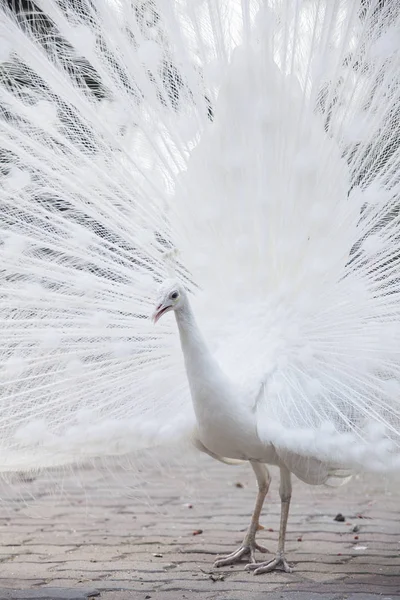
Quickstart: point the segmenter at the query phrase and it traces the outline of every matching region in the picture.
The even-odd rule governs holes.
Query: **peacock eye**
[[[177,293],[179,292],[173,292],[171,295],[171,299],[177,299],[179,294]]]

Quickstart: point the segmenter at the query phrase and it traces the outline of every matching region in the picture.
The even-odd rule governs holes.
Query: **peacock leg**
[[[250,558],[251,563],[255,563],[255,551],[257,550],[263,553],[269,552],[266,548],[260,545],[254,540],[259,526],[259,519],[263,504],[270,485],[270,475],[268,470],[265,465],[256,462],[250,461],[256,476],[258,485],[258,492],[255,506],[249,527],[243,541],[242,545],[236,550],[230,554],[215,560],[214,567],[220,567],[230,565],[239,562],[246,557]]]
[[[282,466],[280,469],[280,476],[281,478],[279,491],[281,500],[281,512],[278,551],[275,558],[271,561],[257,564],[251,563],[246,566],[246,569],[253,570],[255,575],[270,572],[274,570],[282,570],[288,573],[292,572],[293,570],[288,564],[285,558],[284,550],[287,524],[292,490],[291,477],[290,471],[286,467]]]

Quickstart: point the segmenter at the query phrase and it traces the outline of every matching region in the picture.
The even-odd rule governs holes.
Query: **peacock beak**
[[[164,306],[163,304],[160,304],[153,313],[152,318],[153,323],[156,324],[160,317],[172,307],[168,306]]]

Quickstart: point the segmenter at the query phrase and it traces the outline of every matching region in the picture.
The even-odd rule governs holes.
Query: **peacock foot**
[[[250,557],[251,564],[256,564],[255,553],[256,550],[263,553],[267,553],[270,551],[262,545],[259,545],[254,539],[248,541],[244,540],[243,544],[236,550],[230,554],[226,556],[217,559],[214,563],[213,567],[220,567],[234,564],[242,561],[242,559],[246,557]]]
[[[281,570],[287,573],[293,572],[293,568],[289,566],[284,556],[279,554],[274,559],[268,562],[258,563],[254,563],[253,561],[244,568],[247,570],[253,570],[253,574],[257,575],[270,572],[274,570]]]

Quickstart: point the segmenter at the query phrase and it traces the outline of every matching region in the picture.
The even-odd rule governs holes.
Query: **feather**
[[[399,468],[400,423],[399,188],[400,10],[391,2],[377,10],[376,3],[345,0],[287,2],[254,0],[205,2],[79,0],[36,0],[35,20],[1,5],[0,125],[1,139],[0,239],[1,273],[0,470],[9,471],[72,463],[96,456],[108,456],[198,441],[201,429],[176,326],[170,315],[154,328],[150,320],[159,284],[172,275],[185,288],[210,353],[209,369],[218,369],[220,390],[226,384],[223,420],[233,425],[228,448],[207,449],[224,460],[261,459],[279,463],[279,456],[297,455],[288,468],[297,471],[300,458],[360,468],[384,469]],[[255,438],[249,446],[237,447],[245,432]]]

